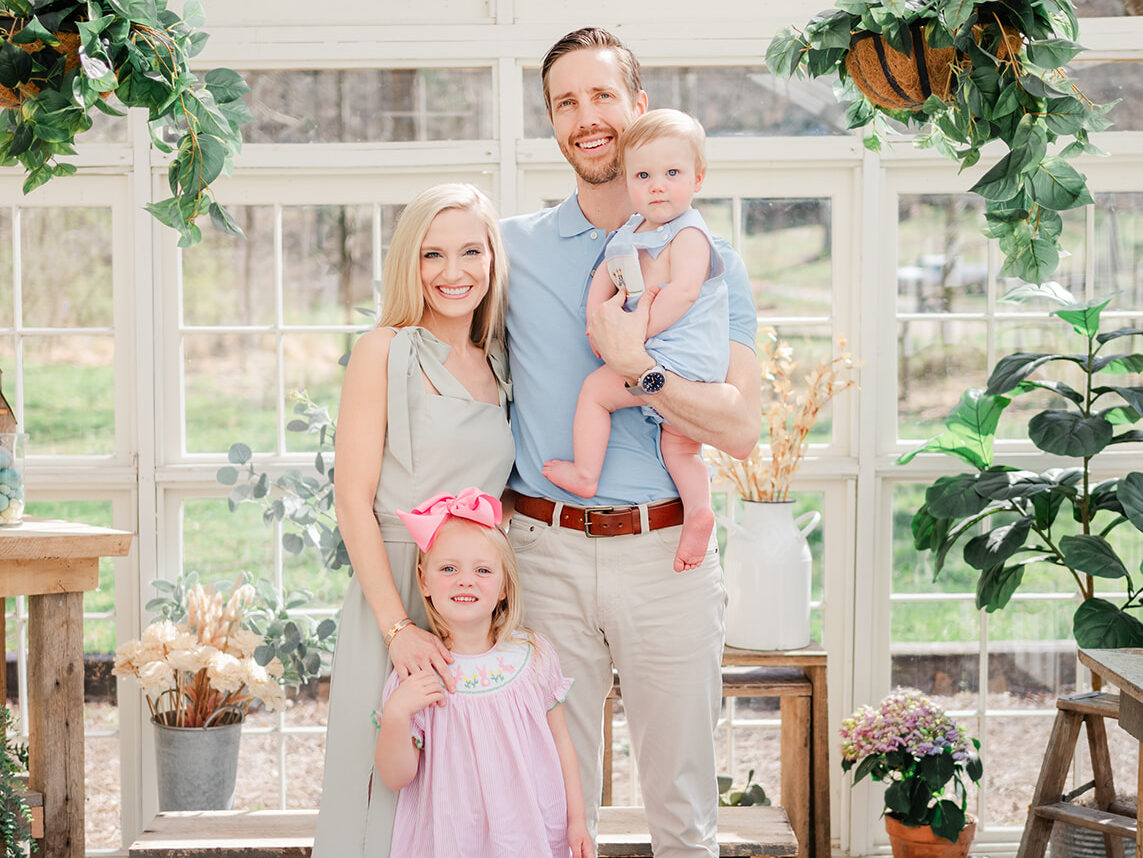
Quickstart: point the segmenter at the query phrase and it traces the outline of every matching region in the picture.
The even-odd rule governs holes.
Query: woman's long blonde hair
[[[383,295],[379,327],[403,327],[419,323],[426,307],[420,272],[420,248],[434,218],[443,211],[454,209],[473,211],[484,225],[491,254],[489,291],[474,313],[470,335],[472,342],[487,352],[492,342],[503,340],[507,284],[507,261],[494,208],[484,193],[471,184],[447,183],[434,186],[418,194],[405,208],[398,221],[383,266]]]
[[[505,596],[493,610],[490,634],[494,646],[510,639],[516,632],[523,631],[530,640],[530,631],[521,625],[522,607],[518,566],[515,554],[506,534],[498,526],[488,527],[460,518],[452,518],[442,523],[441,528],[461,526],[478,528],[491,542],[497,550],[503,565]],[[428,597],[421,590],[431,630],[447,645],[451,647],[451,634],[446,621],[436,610]],[[418,550],[418,582],[423,585],[422,565],[426,552]]]

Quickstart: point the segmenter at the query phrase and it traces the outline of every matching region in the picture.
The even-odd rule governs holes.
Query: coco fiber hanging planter
[[[846,70],[858,88],[870,101],[879,106],[892,109],[917,110],[934,94],[944,101],[950,100],[956,51],[955,47],[931,48],[926,44],[920,27],[912,27],[912,52],[910,56],[889,46],[879,34],[866,31],[859,32],[854,36],[845,62]]]

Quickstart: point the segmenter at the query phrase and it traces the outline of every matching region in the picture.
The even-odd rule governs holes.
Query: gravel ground
[[[983,740],[988,799],[988,825],[1022,825],[1051,725],[1051,717],[1022,715],[1031,708],[1051,709],[1053,701],[989,694],[989,707],[1014,711],[1013,715],[996,718]],[[310,808],[318,806],[324,753],[323,735],[243,735],[235,806],[243,808]],[[733,773],[736,783],[743,783],[750,767],[775,804],[780,804],[778,710],[765,707],[766,701],[736,701],[735,720],[751,719],[764,722],[758,726],[736,726],[731,748],[725,727],[718,730],[719,771]],[[120,849],[118,738],[88,738],[86,751],[87,843],[89,849]],[[618,718],[613,738],[614,800],[617,804],[640,804],[633,776],[628,733]],[[1109,736],[1117,783],[1129,791],[1134,784],[1139,745],[1122,731],[1110,730]],[[285,715],[288,728],[321,727],[326,721],[327,703],[317,700],[296,701]],[[85,723],[88,731],[117,727],[117,707],[106,703],[87,703]],[[283,752],[289,764],[284,802],[277,783]],[[276,716],[263,715],[249,720],[249,728],[267,728],[277,723]],[[968,696],[941,699],[949,709],[966,708],[973,702]],[[973,724],[966,724],[972,733],[979,735]]]

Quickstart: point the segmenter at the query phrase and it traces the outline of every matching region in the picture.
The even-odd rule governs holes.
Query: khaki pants
[[[511,519],[510,538],[519,558],[525,623],[551,640],[559,655],[564,674],[575,681],[564,708],[578,757],[590,829],[595,833],[602,786],[602,710],[612,683],[612,663],[618,671],[655,855],[659,858],[717,857],[717,799],[714,736],[721,700],[721,666],[726,595],[714,537],[701,567],[678,574],[671,569],[681,528],[673,527],[647,532],[644,509],[642,534],[595,538],[518,514]]]

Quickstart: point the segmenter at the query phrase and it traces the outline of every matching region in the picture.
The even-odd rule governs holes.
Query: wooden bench
[[[827,654],[818,644],[812,643],[808,648],[786,651],[753,651],[728,647],[723,651],[723,698],[775,697],[780,699],[780,782],[781,800],[802,850],[798,854],[804,858],[830,858],[828,702],[826,687]],[[620,681],[616,674],[604,711],[603,805],[612,803],[612,723],[615,700],[621,698]]]
[[[158,814],[129,849],[130,858],[305,858],[310,857],[317,814],[314,810],[289,811],[212,811],[166,812]],[[783,809],[779,807],[730,807],[719,809],[719,843],[721,856],[770,856],[784,858],[797,854],[797,842]],[[601,809],[598,842],[598,858],[651,858],[650,840],[642,808],[606,807]]]

